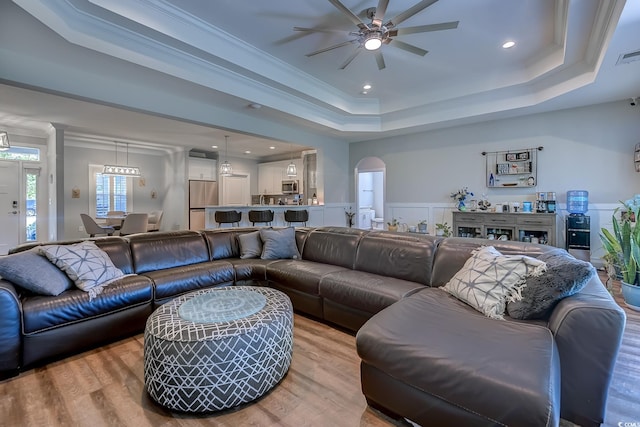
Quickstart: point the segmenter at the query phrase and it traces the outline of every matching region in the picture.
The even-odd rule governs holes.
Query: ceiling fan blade
[[[344,30],[328,28],[315,28],[297,27],[293,27],[293,31],[304,32],[312,32],[333,33],[343,33],[343,35],[346,31]]]
[[[436,24],[424,25],[408,27],[399,28],[395,30],[398,35],[404,35],[409,34],[429,32],[445,30],[451,29],[455,29],[458,27],[459,21],[451,21],[453,22],[448,22]]]
[[[345,6],[338,0],[327,0],[332,4],[338,9],[344,13],[351,21],[361,29],[368,29],[369,27],[356,15],[349,9]]]
[[[351,40],[327,47],[313,52],[306,54],[307,57],[309,57],[322,53],[351,44],[357,41],[357,39],[353,39],[355,40]]]
[[[397,47],[401,49],[417,55],[422,56],[426,55],[429,52],[413,45],[403,42],[399,40],[394,39],[390,41],[390,45],[393,46]]]
[[[375,14],[372,20],[373,25],[380,27],[382,26],[383,21],[389,1],[390,0],[379,0],[378,4],[376,8]]]
[[[377,64],[379,70],[383,70],[386,67],[384,59],[381,51],[379,50],[375,52],[375,56]]]
[[[345,62],[340,66],[340,69],[344,70],[355,58],[358,55],[362,52],[362,48],[361,50],[359,46],[353,53],[353,54],[349,56]]]
[[[439,0],[423,0],[406,10],[387,22],[385,26],[390,27],[397,26],[397,25],[421,11],[427,7],[438,1]]]

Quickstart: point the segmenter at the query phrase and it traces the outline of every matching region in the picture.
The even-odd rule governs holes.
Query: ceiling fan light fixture
[[[372,51],[376,50],[380,48],[382,44],[382,33],[377,31],[374,31],[367,35],[364,42],[364,46],[366,50]]]

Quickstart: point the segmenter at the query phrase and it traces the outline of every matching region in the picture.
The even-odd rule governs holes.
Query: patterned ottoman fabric
[[[144,337],[144,378],[147,391],[156,402],[173,410],[189,412],[207,412],[225,409],[257,399],[276,385],[288,371],[291,360],[293,344],[293,314],[291,301],[284,293],[271,288],[234,286],[212,290],[202,290],[184,295],[158,308],[147,320]]]

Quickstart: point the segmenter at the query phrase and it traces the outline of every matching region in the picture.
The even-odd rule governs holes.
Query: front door
[[[20,168],[18,162],[6,161],[0,161],[0,255],[7,254],[8,250],[18,245],[19,242],[20,230],[25,228],[20,227],[21,212],[19,208],[20,204]]]

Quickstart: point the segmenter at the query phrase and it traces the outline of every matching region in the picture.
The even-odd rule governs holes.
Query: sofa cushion
[[[237,236],[240,250],[240,259],[255,258],[260,258],[262,254],[263,248],[262,241],[260,235],[260,231],[256,231],[248,233],[240,234]]]
[[[278,283],[286,288],[312,295],[319,295],[319,284],[322,277],[330,273],[350,271],[345,268],[333,265],[301,260],[278,260],[270,263],[266,266],[266,274],[267,280]]]
[[[362,230],[350,229],[335,227],[323,227],[310,231],[304,243],[304,249],[302,253],[302,259],[324,264],[334,265],[350,269],[354,269],[357,248],[360,240],[367,233]]]
[[[287,228],[279,229],[264,228],[259,230],[260,238],[262,241],[262,248],[261,259],[299,259],[300,257],[296,243],[295,230],[292,226]]]
[[[434,259],[430,286],[442,286],[448,282],[463,266],[471,256],[473,252],[482,246],[489,245],[494,247],[503,254],[507,255],[516,254],[523,254],[533,257],[537,257],[544,253],[557,250],[557,248],[545,245],[527,243],[515,241],[502,241],[483,239],[450,237],[443,240],[438,246]]]
[[[39,247],[35,247],[29,250],[5,256],[0,256],[0,276],[5,279],[20,287],[36,294],[53,296],[58,295],[68,289],[73,288],[73,283],[68,276],[39,252]]]
[[[508,302],[507,309],[509,316],[518,319],[533,319],[546,317],[559,301],[580,291],[596,273],[595,269],[591,263],[579,260],[563,251],[558,251],[542,255],[537,258],[547,264],[546,272],[538,276],[527,278],[521,294],[522,300]]]
[[[560,405],[559,357],[551,330],[541,325],[508,320],[500,321],[486,317],[441,289],[426,287],[383,310],[367,321],[356,335],[357,351],[363,363],[385,373],[387,378],[406,384],[411,396],[394,396],[385,382],[372,381],[365,375],[362,379],[364,395],[421,425],[442,424],[446,419],[450,425],[465,425],[451,415],[462,411],[485,420],[485,425],[558,426]],[[410,397],[414,405],[405,405]]]
[[[78,288],[89,293],[90,299],[101,293],[105,286],[124,275],[113,263],[107,254],[99,248],[91,241],[87,241],[69,245],[48,245],[40,248],[40,252],[46,256],[49,260],[66,273]]]
[[[371,232],[360,240],[357,251],[354,269],[380,275],[429,285],[431,275],[433,259],[435,253],[438,237],[404,233],[404,234],[381,232]]]
[[[175,297],[191,291],[209,287],[224,286],[233,284],[235,277],[235,272],[232,264],[227,261],[220,260],[218,261],[205,262],[160,270],[143,273],[154,282],[155,293],[154,297],[156,301]]]
[[[543,273],[546,265],[543,261],[523,255],[503,255],[492,246],[486,246],[476,250],[464,265],[444,287],[443,289],[490,317],[502,320],[507,300],[521,299],[520,292],[525,283],[526,278],[532,275],[539,275]]]
[[[209,249],[203,236],[195,231],[176,231],[172,232],[165,232],[143,233],[127,236],[131,250],[135,272],[138,274],[194,264],[209,261]]]
[[[143,276],[129,275],[118,279],[106,286],[100,294],[91,300],[87,292],[77,289],[72,289],[57,296],[30,296],[22,298],[23,334],[31,334],[67,325],[86,321],[137,306],[146,304],[150,305],[153,297],[153,289],[151,280]]]
[[[370,313],[376,313],[404,297],[425,288],[422,284],[360,271],[348,270],[326,274],[321,278],[319,286],[319,293],[326,300],[331,300],[352,308]]]

